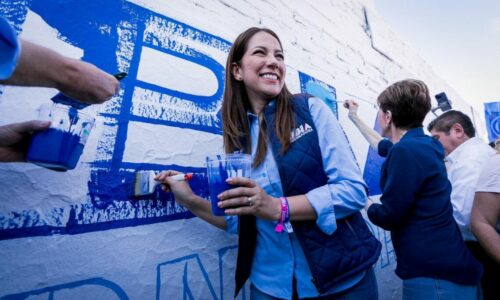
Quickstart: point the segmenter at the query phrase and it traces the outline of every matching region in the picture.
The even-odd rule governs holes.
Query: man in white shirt
[[[485,250],[496,262],[500,266],[500,150],[498,154],[493,156],[488,162],[482,172],[479,178],[479,183],[476,189],[475,199],[472,211],[471,224],[471,228],[474,233]]]
[[[432,136],[440,141],[444,149],[446,154],[448,178],[452,185],[451,199],[454,217],[460,229],[467,246],[477,259],[482,262],[485,269],[485,275],[482,280],[483,292],[485,289],[485,281],[496,279],[489,277],[488,266],[484,264],[488,257],[470,230],[470,224],[471,212],[476,188],[479,176],[485,164],[495,152],[495,151],[479,138],[475,137],[475,129],[469,117],[461,112],[452,110],[444,113],[430,123],[427,127]]]

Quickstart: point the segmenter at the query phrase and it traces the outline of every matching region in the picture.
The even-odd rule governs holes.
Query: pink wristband
[[[278,223],[275,228],[275,232],[281,233],[283,229],[284,226],[285,225],[283,224],[288,222],[290,218],[288,201],[286,197],[280,197],[281,207],[281,211],[280,218],[278,221]]]

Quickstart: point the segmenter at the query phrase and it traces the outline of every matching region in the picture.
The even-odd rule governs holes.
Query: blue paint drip
[[[50,127],[49,129],[36,133],[33,137],[26,157],[27,161],[56,171],[64,171],[74,169],[83,151],[84,145],[80,141],[80,136],[72,133],[59,130]]]

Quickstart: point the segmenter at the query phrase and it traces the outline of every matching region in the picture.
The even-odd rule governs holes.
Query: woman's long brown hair
[[[250,132],[247,111],[251,109],[250,103],[244,83],[236,80],[232,74],[232,67],[233,63],[240,65],[242,58],[246,51],[249,40],[257,33],[262,31],[268,33],[277,39],[282,48],[281,42],[277,35],[271,29],[263,28],[251,27],[239,35],[234,42],[229,53],[226,65],[225,76],[225,86],[222,106],[221,111],[223,126],[223,134],[224,148],[226,153],[232,153],[240,150],[246,153],[251,153]],[[281,153],[287,151],[290,146],[290,141],[291,131],[294,125],[293,112],[290,100],[292,96],[285,84],[280,93],[275,97],[276,107],[275,132],[282,145]],[[267,125],[264,119],[259,116],[260,123],[258,144],[253,166],[257,166],[261,164],[265,157],[267,149]],[[244,138],[244,147],[242,142]]]

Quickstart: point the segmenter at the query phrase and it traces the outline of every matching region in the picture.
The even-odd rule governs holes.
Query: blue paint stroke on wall
[[[197,277],[198,273],[202,274],[201,278],[209,292],[211,299],[218,300],[224,300],[224,293],[230,293],[232,296],[234,286],[232,276],[230,282],[226,282],[223,275],[224,270],[223,265],[228,256],[230,251],[235,251],[238,247],[235,245],[223,247],[217,250],[218,256],[218,268],[220,283],[220,295],[218,297],[204,265],[200,258],[200,254],[187,255],[157,265],[156,294],[156,299],[161,299],[166,297],[160,295],[161,289],[170,288],[175,285],[174,280],[180,278],[182,282],[182,290],[176,291],[182,293],[184,299],[195,299],[189,283],[194,279],[201,279]],[[101,292],[113,293],[118,299],[127,300],[129,298],[125,291],[116,283],[100,277],[96,277],[52,286],[19,293],[5,295],[0,297],[0,299],[13,300],[26,299],[35,296],[44,296],[48,294],[47,298],[52,299],[63,293],[65,297],[78,298],[81,296],[79,287],[85,287],[85,293],[88,293],[90,286],[93,294]],[[247,299],[245,288],[242,292],[237,298],[243,300]],[[180,266],[183,272],[177,272]],[[201,286],[196,286],[196,290],[200,290]],[[168,276],[169,281],[164,278]],[[232,259],[229,263],[233,264]],[[180,299],[179,296],[174,299]]]
[[[200,258],[199,254],[194,254],[185,256],[158,264],[156,270],[157,270],[156,299],[163,299],[168,296],[161,292],[179,284],[177,283],[182,281],[182,299],[197,299],[190,287],[190,283],[194,277],[202,280],[201,286],[196,286],[197,290],[206,289],[207,293],[203,294],[203,299],[224,300],[224,294],[228,293],[232,296],[234,285],[225,281],[223,272],[224,270],[223,263],[230,251],[235,251],[238,247],[235,245],[222,248],[218,250],[219,268],[218,268],[220,284],[220,295],[216,294],[215,290],[206,270]],[[246,292],[244,288],[237,298],[243,300],[247,299]],[[229,280],[233,281],[232,276]]]
[[[369,196],[377,195],[381,195],[380,182],[380,174],[382,165],[386,159],[378,155],[377,151],[370,147],[368,151],[364,170],[363,177],[368,187],[368,192]],[[380,133],[381,130],[377,121],[375,121],[374,130]],[[376,120],[379,118],[377,116]]]
[[[137,198],[132,195],[136,171],[173,169],[197,174],[191,183],[194,192],[203,197],[208,198],[207,182],[204,168],[124,162],[125,143],[128,137],[128,127],[130,121],[166,126],[192,129],[221,135],[221,127],[219,110],[223,89],[224,67],[208,55],[190,46],[196,43],[228,53],[230,46],[229,42],[179,22],[125,1],[106,1],[106,6],[100,1],[79,1],[75,0],[55,1],[33,0],[2,6],[0,10],[19,30],[25,20],[28,8],[40,16],[50,26],[58,30],[58,38],[83,50],[83,60],[88,61],[111,73],[123,71],[129,74],[122,84],[123,93],[116,105],[110,105],[103,114],[105,129],[97,150],[102,159],[91,163],[91,172],[88,184],[90,202],[57,209],[48,216],[40,216],[38,212],[33,210],[14,212],[6,216],[0,216],[0,240],[32,236],[59,234],[72,234],[162,222],[193,217],[191,213],[176,204],[171,195],[157,190],[155,194]],[[200,65],[212,72],[217,80],[217,89],[213,95],[193,95],[175,90],[175,87],[161,87],[137,79],[141,51],[145,47]],[[134,103],[134,94],[145,92],[169,99],[175,104],[160,109],[141,103]],[[62,210],[69,210],[69,220],[64,219],[64,214]],[[164,76],[176,76],[173,72]],[[185,107],[192,108],[190,113]],[[166,32],[167,36],[159,36]]]
[[[50,299],[58,298],[58,293],[66,292],[70,291],[70,294],[77,295],[78,293],[78,288],[81,287],[94,286],[93,288],[94,290],[104,288],[108,290],[112,293],[119,299],[124,300],[128,300],[129,298],[122,288],[115,283],[111,281],[107,280],[103,278],[91,278],[87,279],[53,286],[30,291],[21,293],[5,295],[0,298],[6,300],[18,300],[30,298],[38,296],[37,299],[44,294],[48,294],[45,298]]]
[[[324,103],[330,108],[338,119],[338,106],[336,94],[336,89],[332,86],[327,84],[304,73],[299,72],[299,76],[301,92],[310,94],[323,100]]]
[[[191,255],[185,256],[174,260],[163,263],[158,264],[157,269],[157,290],[156,299],[162,299],[166,297],[161,295],[162,285],[164,289],[173,280],[167,280],[161,278],[165,276],[165,268],[168,272],[168,266],[183,263],[182,281],[183,285],[183,298],[194,299],[191,290],[189,286],[188,274],[193,271],[188,269],[188,263],[194,261],[194,268],[201,273],[210,294],[210,298],[216,300],[219,298],[216,295],[215,290],[210,280],[207,272],[203,264],[200,259],[198,254]],[[168,275],[176,276],[181,274],[172,272],[172,273]],[[164,282],[168,283],[166,285],[161,284]],[[208,295],[205,295],[207,298],[208,300]]]

